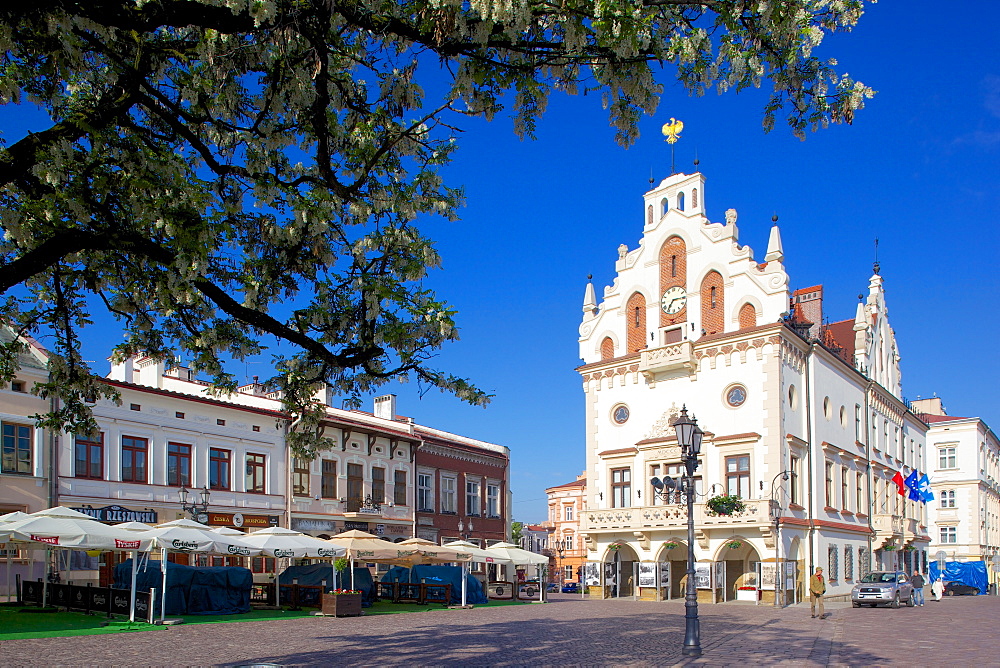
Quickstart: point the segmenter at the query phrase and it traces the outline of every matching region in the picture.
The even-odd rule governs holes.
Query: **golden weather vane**
[[[666,138],[667,143],[672,144],[676,143],[679,138],[684,126],[683,122],[672,117],[671,116],[670,123],[662,125],[662,133]]]
[[[662,126],[662,134],[666,137],[666,141],[671,147],[671,175],[676,173],[674,162],[674,145],[680,137],[680,134],[683,130],[684,126],[683,122],[671,117],[670,122]]]

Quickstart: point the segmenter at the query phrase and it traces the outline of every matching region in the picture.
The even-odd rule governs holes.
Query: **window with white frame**
[[[943,446],[938,448],[939,460],[939,469],[953,469],[957,467],[956,448],[955,446]]]
[[[565,550],[569,551],[574,549],[574,534],[569,533],[564,536],[565,544]]]
[[[440,512],[447,513],[453,514],[457,513],[456,497],[457,479],[456,475],[442,475],[440,480],[441,484],[440,497]]]
[[[487,504],[486,513],[489,518],[500,518],[500,488],[499,484],[489,483],[487,485]]]
[[[951,526],[944,527],[940,527],[940,543],[945,544],[953,544],[957,543],[957,527]]]
[[[564,521],[573,521],[574,517],[574,505],[565,505],[564,508]]]
[[[942,490],[939,492],[940,496],[940,508],[956,508],[956,501],[955,490]]]
[[[473,516],[479,516],[481,511],[480,482],[466,480],[466,515]]]
[[[574,575],[574,570],[572,565],[564,565],[563,568],[563,575],[564,581],[568,581],[573,579]]]
[[[434,506],[433,483],[433,474],[425,472],[418,473],[417,480],[417,507],[420,512],[433,512]]]

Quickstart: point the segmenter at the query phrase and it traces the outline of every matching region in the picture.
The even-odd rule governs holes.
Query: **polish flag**
[[[897,490],[898,494],[905,496],[906,494],[906,488],[904,479],[898,470],[893,477],[892,482],[897,485]]]

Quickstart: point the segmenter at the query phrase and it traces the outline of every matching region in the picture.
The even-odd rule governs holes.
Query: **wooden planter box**
[[[351,616],[362,616],[362,594],[348,594],[336,595],[323,593],[322,598],[322,605],[321,610],[324,615],[340,617]]]

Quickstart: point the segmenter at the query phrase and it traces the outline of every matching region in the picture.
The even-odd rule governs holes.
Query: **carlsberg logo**
[[[193,550],[197,548],[197,543],[193,541],[187,541],[178,539],[172,540],[172,545],[175,549],[184,550]]]
[[[323,548],[319,548],[317,552],[319,557],[331,557],[335,556],[335,550]]]
[[[250,549],[246,547],[243,547],[235,545],[228,545],[228,553],[232,554],[236,554],[246,556],[250,556]]]
[[[274,549],[274,556],[277,558],[290,557],[294,557],[294,550],[288,550]]]

